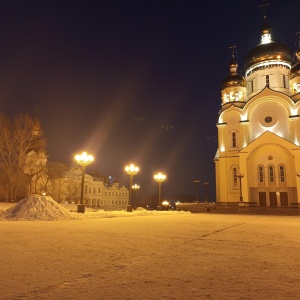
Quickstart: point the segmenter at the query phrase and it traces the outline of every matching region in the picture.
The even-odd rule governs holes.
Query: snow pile
[[[13,220],[46,220],[44,221],[53,220],[63,220],[70,219],[74,218],[72,214],[52,199],[50,196],[31,195],[26,198],[20,201],[10,208],[0,214],[0,219]]]

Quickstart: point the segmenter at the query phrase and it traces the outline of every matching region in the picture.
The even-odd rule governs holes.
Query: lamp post
[[[132,184],[132,189],[134,192],[134,199],[135,205],[136,205],[138,201],[137,202],[138,196],[138,191],[140,190],[140,186],[138,184],[134,184],[133,186]]]
[[[207,203],[208,199],[208,187],[209,183],[208,182],[204,182],[203,184],[205,188],[205,195],[206,193],[205,200]]]
[[[192,182],[194,182],[196,186],[196,200],[199,200],[199,190],[200,180],[196,179]]]
[[[129,188],[129,199],[127,207],[127,212],[132,212],[132,186],[133,176],[137,174],[139,172],[139,168],[133,164],[131,164],[125,167],[125,172],[129,175],[130,179]]]
[[[168,210],[169,208],[169,202],[166,200],[165,200],[162,202],[162,206],[164,210]]]
[[[81,165],[82,169],[81,185],[81,189],[80,204],[78,204],[77,211],[79,213],[84,213],[85,211],[85,206],[83,203],[83,197],[84,185],[85,167],[90,164],[91,164],[94,159],[95,158],[91,155],[89,155],[85,152],[81,153],[83,154],[77,154],[75,157],[76,162],[80,165]]]
[[[243,202],[242,189],[242,179],[244,176],[244,174],[242,173],[238,174],[233,175],[237,178],[239,178],[240,186],[240,201]]]
[[[158,182],[159,188],[158,204],[158,209],[162,208],[161,207],[161,183],[166,179],[166,175],[161,173],[160,171],[159,173],[158,173],[154,175],[154,179]]]

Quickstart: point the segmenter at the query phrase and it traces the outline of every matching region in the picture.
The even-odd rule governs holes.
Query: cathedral
[[[261,42],[248,53],[244,60],[244,72],[243,76],[237,72],[238,65],[236,59],[234,48],[229,66],[229,75],[222,81],[221,92],[221,108],[218,115],[217,125],[218,131],[218,148],[214,159],[216,176],[216,201],[218,205],[276,207],[300,207],[300,51],[300,39],[298,49],[294,55],[286,45],[272,40],[272,32],[265,16],[261,32]]]

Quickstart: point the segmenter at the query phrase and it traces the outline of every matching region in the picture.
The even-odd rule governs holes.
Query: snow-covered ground
[[[9,220],[0,220],[0,285],[0,299],[155,299],[300,299],[300,217],[274,216],[253,216],[179,213],[175,212],[136,211],[132,213],[124,212],[91,212],[83,214],[69,213],[77,217],[66,218],[61,216],[53,221],[47,221],[31,218],[31,221],[21,221],[10,214]],[[25,204],[30,207],[32,203],[24,201],[15,211],[27,216],[23,211]],[[53,210],[52,205],[42,205],[35,203],[33,211],[37,210],[37,206]],[[48,200],[34,198],[36,202]],[[8,208],[0,205],[0,211]],[[9,214],[1,213],[2,219]]]

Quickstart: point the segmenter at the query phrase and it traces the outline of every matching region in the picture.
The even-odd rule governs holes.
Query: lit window
[[[284,167],[282,164],[279,168],[280,174],[280,182],[285,182],[285,172]]]

